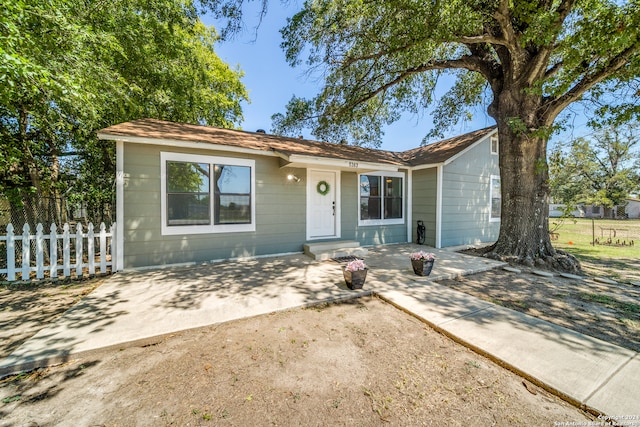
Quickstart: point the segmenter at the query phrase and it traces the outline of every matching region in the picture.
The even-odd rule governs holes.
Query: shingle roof
[[[241,131],[198,125],[179,123],[147,118],[123,123],[111,126],[98,132],[100,138],[115,139],[114,137],[128,137],[148,139],[170,140],[220,145],[275,152],[287,155],[298,155],[320,158],[339,159],[405,166],[439,163],[453,156],[492,131],[495,127],[483,129],[433,144],[400,153],[343,144],[339,144],[286,137],[254,132]]]
[[[406,151],[400,153],[402,159],[410,165],[414,166],[426,164],[434,164],[444,162],[467,148],[480,139],[488,135],[496,129],[495,125],[482,129],[478,130],[431,144]]]

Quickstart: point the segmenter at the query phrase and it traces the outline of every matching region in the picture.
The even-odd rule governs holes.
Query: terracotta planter
[[[432,270],[435,260],[416,260],[412,259],[411,261],[414,273],[420,276],[429,276]]]
[[[345,282],[348,288],[353,290],[354,289],[362,289],[367,275],[367,269],[354,271],[354,272],[349,271],[343,266],[342,268]]]

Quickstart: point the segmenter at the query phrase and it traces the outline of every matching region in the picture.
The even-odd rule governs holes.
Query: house
[[[118,234],[117,270],[301,252],[305,243],[351,241],[367,246],[415,241],[417,219],[426,225],[426,245],[440,247],[496,241],[498,235],[500,215],[500,187],[497,130],[491,127],[404,152],[395,152],[249,132],[149,119],[142,119],[111,126],[98,132],[99,139],[115,141],[117,157],[116,198],[116,218]]]
[[[616,211],[619,218],[640,218],[640,199],[631,197],[626,199],[625,204],[618,206]]]

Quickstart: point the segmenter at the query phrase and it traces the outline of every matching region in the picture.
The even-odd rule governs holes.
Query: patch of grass
[[[514,305],[522,309],[528,309],[529,307],[529,305],[525,302],[527,301],[518,300],[513,302]]]
[[[619,305],[622,310],[623,311],[627,313],[640,313],[640,305],[632,303],[631,303],[624,302],[619,304]]]
[[[6,404],[11,402],[18,401],[20,400],[22,396],[20,395],[15,395],[13,396],[7,397],[3,399],[2,398],[2,403]]]
[[[565,221],[557,231],[559,238],[553,245],[572,253],[574,248],[580,250],[586,255],[594,255],[607,258],[636,258],[640,252],[640,246],[623,246],[592,245],[594,238],[603,241],[609,237],[611,230],[615,230],[615,236],[613,240],[624,240],[628,242],[632,240],[640,245],[640,220],[626,220],[590,219],[581,218]],[[551,228],[556,219],[552,218],[549,223]]]
[[[640,305],[632,303],[626,302],[621,302],[607,295],[599,294],[587,293],[583,292],[578,295],[583,300],[589,302],[598,303],[625,313],[634,313],[632,314],[640,313]]]
[[[620,281],[629,281],[638,280],[638,275],[634,272],[638,271],[638,260],[640,256],[640,220],[620,220],[587,219],[566,220],[557,231],[560,239],[552,242],[555,248],[563,250],[576,257],[581,263],[586,274],[596,276],[605,276]],[[616,229],[616,239],[634,241],[634,246],[616,246],[592,244],[594,238],[602,239],[609,236],[609,229]],[[550,228],[557,219],[552,218],[550,222]]]
[[[600,294],[595,294],[582,292],[580,294],[580,298],[585,301],[597,303],[611,306],[616,305],[617,301],[613,298],[609,296]]]

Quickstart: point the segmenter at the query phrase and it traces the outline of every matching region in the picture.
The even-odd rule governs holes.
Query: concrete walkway
[[[316,262],[301,254],[287,256],[116,274],[68,311],[53,324],[42,330],[0,363],[0,376],[66,361],[95,350],[153,343],[174,332],[287,309],[352,298],[373,293],[422,320],[458,341],[518,372],[533,382],[557,393],[576,404],[610,416],[633,416],[636,424],[640,426],[640,357],[637,353],[481,300],[438,284],[432,281],[501,267],[499,262],[421,246],[407,244],[372,248],[365,260],[370,268],[364,290],[350,291],[344,284],[340,264],[332,262]],[[414,276],[408,258],[409,252],[424,248],[436,253],[436,263],[430,278]]]

